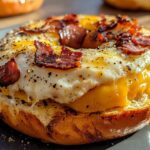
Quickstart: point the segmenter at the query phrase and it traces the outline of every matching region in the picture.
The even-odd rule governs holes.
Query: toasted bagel
[[[69,14],[64,16],[52,17],[43,20],[32,22],[10,32],[0,41],[0,116],[3,121],[13,128],[23,133],[41,140],[45,142],[49,142],[66,145],[81,144],[91,143],[101,141],[118,138],[132,133],[140,129],[149,124],[150,120],[150,67],[150,32],[144,28],[139,26],[137,20],[126,16],[90,16]]]

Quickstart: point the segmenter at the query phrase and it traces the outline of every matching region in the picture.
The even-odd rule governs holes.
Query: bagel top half
[[[60,104],[71,108],[76,111],[85,113],[90,112],[100,112],[115,108],[122,108],[128,106],[132,101],[149,100],[150,92],[150,32],[138,25],[137,20],[124,16],[90,16],[70,14],[65,16],[55,17],[50,17],[44,20],[32,22],[21,27],[7,34],[0,42],[0,97],[7,96],[12,97],[12,103],[21,103],[22,101],[30,105],[33,105],[43,100],[50,100]]]

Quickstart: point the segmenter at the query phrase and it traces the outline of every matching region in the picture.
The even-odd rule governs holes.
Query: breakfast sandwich
[[[97,16],[68,14],[64,16],[53,16],[43,20],[37,21],[33,21],[7,33],[5,37],[0,40],[0,115],[2,120],[11,127],[23,133],[46,142],[50,142],[67,145],[91,143],[106,140],[118,138],[134,132],[149,124],[150,120],[150,55],[150,31],[140,26],[136,19],[125,16],[107,16],[103,15]]]

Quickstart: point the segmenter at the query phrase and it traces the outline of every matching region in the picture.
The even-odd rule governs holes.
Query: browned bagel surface
[[[21,105],[11,105],[6,101],[0,101],[0,112],[2,120],[10,126],[15,129],[24,133],[28,135],[39,139],[45,142],[51,142],[59,144],[67,145],[82,144],[91,143],[101,141],[118,138],[127,135],[136,131],[142,128],[150,122],[149,115],[150,117],[150,109],[148,106],[123,110],[118,109],[109,111],[102,113],[86,113],[86,114],[74,112],[74,111],[67,109],[57,104],[50,102],[48,106],[44,106],[43,104],[31,108],[27,106]]]

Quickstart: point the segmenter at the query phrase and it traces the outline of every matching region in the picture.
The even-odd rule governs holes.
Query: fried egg
[[[141,99],[147,94],[146,98],[149,98],[150,94],[149,85],[150,87],[150,72],[149,68],[150,62],[150,47],[146,45],[146,51],[136,55],[133,53],[130,54],[120,50],[116,43],[116,39],[106,40],[100,43],[97,48],[89,47],[84,47],[74,48],[69,45],[62,45],[68,48],[72,52],[81,52],[82,56],[80,62],[80,66],[68,69],[64,69],[52,67],[47,67],[43,65],[40,66],[35,63],[35,54],[37,50],[34,42],[38,41],[52,48],[54,54],[59,56],[62,50],[62,46],[60,39],[59,32],[54,31],[50,32],[46,31],[38,33],[27,33],[19,28],[7,34],[0,42],[0,66],[5,65],[10,59],[14,58],[20,72],[20,78],[14,83],[7,86],[1,86],[0,90],[1,95],[11,96],[13,99],[18,98],[28,103],[33,104],[43,100],[49,99],[61,104],[66,105],[78,111],[85,112],[89,112],[104,111],[116,107],[122,107],[126,106],[133,100],[137,101]],[[86,34],[101,28],[102,24],[97,27],[95,24],[102,21],[103,16],[89,16],[79,15],[77,18],[79,27],[86,29]],[[37,28],[43,28],[45,20],[37,22],[32,22],[22,27],[27,28],[30,30],[37,30]],[[117,34],[123,31],[118,29],[122,25],[118,24],[112,29],[108,29],[98,34],[102,34],[108,31]],[[141,28],[137,30],[144,36],[148,37],[150,34],[147,30]],[[116,21],[116,18],[107,15],[105,19],[108,23]],[[58,18],[53,17],[54,20],[62,20],[62,17]],[[123,25],[125,29],[129,28],[129,25]],[[66,32],[65,36],[71,34]],[[126,30],[122,32],[130,32]],[[74,22],[70,24],[76,24]]]

